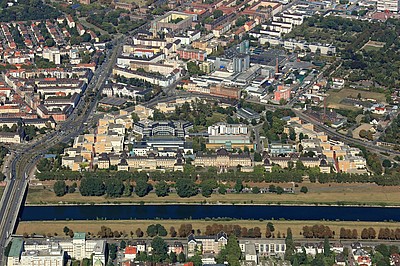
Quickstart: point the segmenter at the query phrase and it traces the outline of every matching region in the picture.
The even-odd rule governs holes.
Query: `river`
[[[319,220],[368,221],[400,221],[400,208],[392,207],[359,207],[325,206],[272,206],[250,205],[77,205],[73,206],[25,206],[22,211],[21,218],[22,221],[66,220],[94,220],[99,219],[118,220],[141,219],[194,219],[217,218],[223,218],[227,217],[235,219],[262,219],[266,220],[282,218],[288,220]]]

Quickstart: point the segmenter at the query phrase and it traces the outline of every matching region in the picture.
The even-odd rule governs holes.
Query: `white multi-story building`
[[[399,12],[400,2],[399,0],[378,0],[377,3],[377,10],[380,11],[388,11],[396,13]]]
[[[43,53],[43,57],[44,59],[48,59],[51,62],[53,62],[58,65],[59,64],[61,63],[61,58],[60,51],[59,49],[54,47],[49,47],[51,48],[44,48]]]
[[[86,258],[91,258],[93,255],[93,265],[105,265],[106,261],[106,240],[86,240],[85,233],[75,233],[75,234],[72,240],[59,240],[48,239],[44,240],[40,239],[30,239],[25,241],[21,238],[17,238],[13,239],[10,251],[7,260],[7,266],[40,266],[44,265],[49,266],[64,266],[66,255],[79,260]]]
[[[48,242],[42,243],[34,242],[26,243],[24,246],[24,241],[21,239],[14,239],[7,259],[7,266],[37,266],[41,265],[58,266],[64,266],[64,252],[58,243],[54,242]]]
[[[60,242],[60,246],[66,251],[68,255],[81,261],[84,258],[90,258],[93,254],[93,265],[99,265],[99,262],[101,262],[101,265],[105,265],[106,261],[105,259],[106,241],[104,240],[86,240],[85,233],[76,233],[72,241]]]
[[[229,135],[247,135],[248,133],[248,126],[243,124],[232,124],[222,123],[218,123],[216,124],[208,127],[208,133],[210,136]]]
[[[245,256],[246,261],[253,261],[257,263],[260,258],[268,256],[275,256],[282,257],[285,253],[286,249],[286,245],[284,240],[280,239],[239,239],[239,244],[241,251]]]

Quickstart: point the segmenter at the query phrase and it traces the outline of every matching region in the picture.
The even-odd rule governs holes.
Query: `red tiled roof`
[[[125,254],[137,254],[137,248],[132,246],[129,246],[125,248]]]

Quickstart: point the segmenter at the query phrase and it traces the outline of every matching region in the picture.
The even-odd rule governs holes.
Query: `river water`
[[[271,206],[249,205],[78,205],[74,206],[25,206],[22,212],[21,221],[67,220],[94,220],[99,219],[118,220],[141,219],[196,219],[217,218],[250,219],[262,219],[266,220],[282,218],[288,220],[319,220],[370,221],[400,221],[400,208],[392,207],[353,207],[331,206]]]

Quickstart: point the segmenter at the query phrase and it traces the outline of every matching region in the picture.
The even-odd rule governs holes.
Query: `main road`
[[[36,163],[45,153],[49,148],[58,143],[67,142],[76,137],[89,127],[96,104],[107,79],[110,75],[118,55],[121,51],[125,38],[121,37],[113,41],[114,45],[111,55],[107,54],[106,60],[96,71],[87,90],[95,92],[93,97],[87,101],[84,100],[88,93],[83,96],[73,114],[60,126],[58,130],[46,135],[46,136],[33,142],[28,145],[14,151],[15,155],[10,166],[11,173],[1,200],[0,213],[1,220],[0,223],[0,264],[5,266],[4,250],[8,243],[10,235],[14,232],[17,222],[18,216],[25,194],[29,180],[28,178],[33,171]]]

